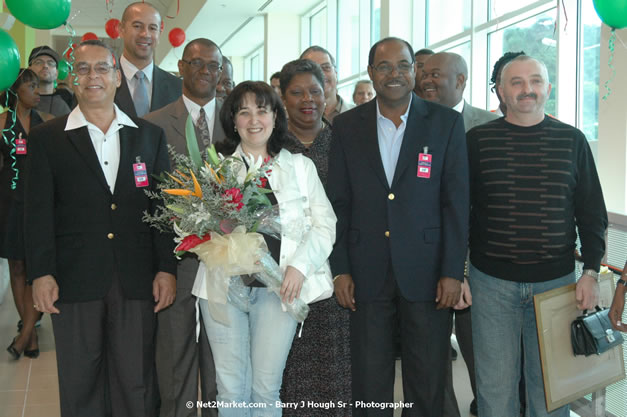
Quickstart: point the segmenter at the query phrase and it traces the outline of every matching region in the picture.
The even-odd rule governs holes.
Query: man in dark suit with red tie
[[[180,79],[158,67],[154,62],[154,52],[158,44],[160,35],[162,31],[162,22],[161,15],[155,7],[147,2],[136,2],[128,5],[122,16],[119,28],[120,36],[124,43],[124,49],[120,61],[122,76],[121,83],[116,92],[115,101],[119,108],[130,116],[141,117],[148,113],[159,109],[181,97],[182,83]]]
[[[121,75],[112,52],[104,43],[94,40],[83,42],[75,51],[76,95],[79,105],[67,116],[58,118],[31,131],[25,196],[26,250],[29,280],[33,282],[33,298],[36,310],[51,313],[56,346],[62,417],[103,417],[107,416],[152,417],[156,415],[156,397],[154,369],[154,341],[155,313],[173,303],[176,294],[174,247],[173,236],[157,231],[141,220],[145,212],[155,212],[158,202],[146,195],[145,190],[157,191],[153,176],[169,169],[165,135],[160,128],[143,120],[128,116],[112,103]]]
[[[354,416],[392,416],[394,409],[385,405],[393,402],[395,359],[394,339],[396,326],[400,324],[404,404],[402,416],[441,417],[447,360],[450,348],[449,331],[451,316],[449,311],[460,299],[468,232],[468,161],[462,117],[452,109],[422,100],[412,92],[415,82],[415,63],[412,48],[406,41],[396,38],[386,38],[376,43],[370,50],[368,72],[377,94],[376,99],[336,117],[329,160],[328,194],[338,218],[336,243],[330,259],[338,302],[351,310],[350,322]]]

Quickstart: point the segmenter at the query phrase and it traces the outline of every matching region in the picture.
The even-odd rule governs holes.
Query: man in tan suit
[[[160,417],[195,417],[198,386],[198,373],[200,368],[202,400],[206,402],[216,401],[216,378],[212,354],[202,324],[198,346],[195,339],[196,320],[195,299],[191,293],[199,262],[196,257],[187,255],[178,263],[177,276],[177,296],[173,305],[158,315],[156,363],[161,401]],[[188,147],[185,135],[186,122],[190,113],[195,127],[198,147],[202,154],[210,145],[224,141],[225,135],[219,117],[222,102],[215,98],[216,86],[222,70],[222,55],[218,46],[207,38],[197,38],[185,46],[182,59],[178,63],[179,71],[183,78],[183,95],[177,100],[161,109],[146,115],[145,119],[161,127],[165,132],[168,143],[173,146],[177,153],[188,154]],[[217,416],[217,408],[202,408],[202,417]],[[193,407],[187,408],[187,401],[192,401]]]

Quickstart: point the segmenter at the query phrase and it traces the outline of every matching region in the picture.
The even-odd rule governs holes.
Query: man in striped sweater
[[[535,416],[569,416],[568,405],[549,413],[546,408],[533,302],[533,295],[576,282],[574,256],[577,231],[580,239],[584,270],[577,283],[576,300],[579,309],[593,309],[598,299],[598,271],[605,248],[604,233],[607,226],[607,215],[600,184],[593,157],[585,137],[578,129],[545,115],[544,108],[551,89],[545,64],[528,56],[519,56],[503,67],[499,92],[507,107],[506,116],[470,130],[467,135],[469,156],[471,199],[470,234],[470,285],[473,297],[472,317],[479,413],[481,417],[519,416],[518,384],[520,377],[520,360],[524,354],[524,374],[527,390],[527,406]]]

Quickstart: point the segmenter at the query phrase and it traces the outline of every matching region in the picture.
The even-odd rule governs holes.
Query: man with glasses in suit
[[[78,105],[68,116],[57,118],[32,130],[29,139],[29,153],[25,195],[25,229],[28,278],[33,284],[34,307],[42,312],[51,314],[56,346],[62,417],[104,417],[108,415],[135,417],[155,416],[157,399],[154,371],[154,341],[155,313],[171,305],[176,294],[174,247],[173,235],[159,232],[141,220],[145,211],[155,213],[158,202],[146,195],[145,190],[158,192],[153,176],[169,170],[165,135],[159,127],[137,118],[129,117],[114,104],[114,95],[121,78],[112,50],[101,41],[91,40],[82,43],[75,51],[77,84],[73,85]]]
[[[197,257],[190,253],[177,263],[177,297],[173,305],[158,315],[157,344],[156,358],[161,402],[160,416],[196,417],[196,402],[200,369],[201,394],[203,402],[215,401],[217,392],[215,368],[212,353],[202,325],[199,340],[196,345],[196,299],[191,292],[199,265]],[[147,115],[145,119],[163,128],[168,142],[180,154],[188,154],[188,139],[185,135],[186,122],[190,114],[194,123],[198,148],[202,155],[209,146],[222,142],[226,137],[218,116],[223,102],[216,97],[216,86],[223,70],[221,50],[212,40],[199,38],[188,42],[178,63],[179,72],[183,79],[183,94],[177,100],[161,109]],[[217,416],[217,408],[206,407],[201,410],[203,417]],[[193,401],[193,407],[187,407],[187,401]]]

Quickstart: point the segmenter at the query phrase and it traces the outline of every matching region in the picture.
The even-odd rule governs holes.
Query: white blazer
[[[305,288],[308,279],[316,273],[331,274],[327,260],[332,250],[335,239],[337,219],[320,180],[313,162],[308,158],[300,154],[292,154],[284,148],[275,158],[268,180],[278,203],[282,223],[288,223],[294,219],[308,219],[302,233],[296,236],[290,231],[282,231],[280,250],[280,260],[279,265],[283,274],[288,265],[299,270],[305,277]],[[191,293],[202,299],[207,299],[207,292],[204,274],[198,274]],[[294,162],[294,158],[302,158],[304,172],[298,172]],[[300,192],[299,183],[307,184],[308,188],[306,193]],[[234,153],[243,154],[240,145]],[[307,199],[306,194],[309,199],[309,205],[305,204]],[[298,177],[306,179],[298,182]]]

